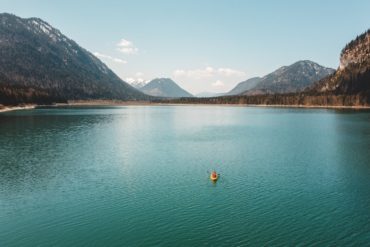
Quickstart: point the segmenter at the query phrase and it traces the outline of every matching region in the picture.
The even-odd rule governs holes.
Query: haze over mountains
[[[299,61],[289,66],[284,66],[263,77],[253,77],[237,84],[233,89],[226,93],[217,93],[205,92],[194,95],[197,97],[212,97],[243,94],[248,95],[252,95],[284,93],[293,93],[302,91],[308,87],[312,86],[315,82],[335,72],[335,69],[327,68],[309,60],[302,60],[304,61]]]
[[[0,48],[1,52],[0,61],[0,103],[46,101],[55,101],[75,99],[104,99],[137,100],[149,99],[149,97],[140,92],[122,80],[103,63],[92,54],[67,37],[44,21],[38,18],[21,18],[14,15],[4,13],[0,15]]]
[[[215,97],[224,95],[223,93],[207,92],[199,92],[201,93],[195,94],[195,97],[200,97],[198,98],[206,97],[204,98],[211,97]]]

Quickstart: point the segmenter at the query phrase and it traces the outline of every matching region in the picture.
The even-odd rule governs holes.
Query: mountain
[[[223,95],[237,95],[245,92],[249,90],[254,88],[260,82],[262,78],[258,77],[254,77],[245,81],[238,83],[233,89]]]
[[[141,80],[139,81],[133,81],[129,83],[130,85],[139,90],[147,84],[147,82],[145,81],[141,81]]]
[[[370,29],[369,29],[346,45],[343,49],[340,56],[340,66],[332,75],[318,82],[312,89],[320,93],[326,93],[354,95],[358,94],[370,96]]]
[[[183,97],[193,97],[192,95],[177,85],[174,81],[169,78],[156,78],[151,81],[144,86],[144,87],[140,88],[140,91],[148,95],[162,97],[176,98]]]
[[[46,22],[38,18],[21,18],[4,12],[0,17],[0,103],[5,104],[35,102],[59,101],[83,99],[109,99],[128,100],[147,99],[148,97],[123,81],[104,64],[92,54],[54,28]]]
[[[248,90],[243,93],[245,95],[254,95],[284,93],[291,93],[298,92],[302,91],[308,87],[311,86],[317,81],[331,74],[336,70],[324,67],[314,62],[307,60],[302,60],[304,61],[299,61],[289,66],[284,66],[269,74],[261,78],[256,84],[256,86]]]
[[[259,105],[281,105],[301,107],[303,106],[314,107],[370,107],[370,28],[345,46],[340,55],[340,66],[335,72],[323,78],[301,92],[295,93],[275,94],[237,95],[207,98],[191,98],[169,99],[162,100],[161,102],[170,103],[212,104],[236,104]],[[280,71],[280,76],[290,70],[292,66],[288,66],[280,69],[262,78],[263,80]],[[319,67],[310,61],[301,61],[300,63],[312,63],[311,67]],[[324,68],[329,73],[333,70]],[[255,88],[260,87],[260,82]],[[276,82],[278,84],[281,80]]]

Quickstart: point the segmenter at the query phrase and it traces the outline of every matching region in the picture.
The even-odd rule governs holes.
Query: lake
[[[0,114],[0,246],[203,246],[322,245],[362,246],[370,244],[370,112],[316,109],[290,109],[218,106],[188,106],[82,107],[17,111]],[[221,174],[218,183],[211,183],[208,173],[213,169]]]

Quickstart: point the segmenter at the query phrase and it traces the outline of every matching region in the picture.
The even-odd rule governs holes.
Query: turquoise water
[[[362,246],[370,244],[370,112],[300,109],[278,109],[216,106],[130,106],[126,107],[46,109],[13,112],[0,114],[0,246],[215,246],[310,245]],[[214,168],[222,175],[216,185],[210,182],[208,172]]]

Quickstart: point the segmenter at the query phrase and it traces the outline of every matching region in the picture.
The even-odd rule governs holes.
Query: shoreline
[[[249,106],[257,107],[276,108],[289,108],[314,109],[354,109],[359,110],[370,109],[370,106],[344,106],[336,105],[338,106],[324,105],[268,105],[262,104],[264,105],[246,105]]]
[[[263,104],[259,105],[255,104],[219,104],[189,103],[163,103],[159,102],[139,101],[107,101],[103,100],[101,101],[74,101],[66,103],[59,103],[52,105],[38,105],[12,106],[3,106],[3,108],[0,108],[0,113],[22,110],[28,110],[40,108],[48,108],[77,107],[88,107],[119,106],[214,106],[237,107],[249,107],[272,108],[281,108],[304,109],[324,109],[363,110],[370,110],[370,106],[357,106],[325,105],[269,105]]]
[[[217,103],[213,104],[199,103],[172,103],[160,102],[138,101],[80,101],[74,101],[64,104],[56,104],[55,107],[72,106],[132,106],[184,106],[188,105],[193,106],[222,106],[233,107],[231,106],[240,107],[252,107],[275,108],[291,108],[312,109],[346,109],[363,110],[370,109],[370,106],[354,106],[332,105],[278,105],[256,104],[227,104]]]
[[[26,110],[34,109],[38,106],[36,105],[26,105],[24,106],[5,106],[2,108],[0,108],[0,113],[9,112],[11,111]]]

